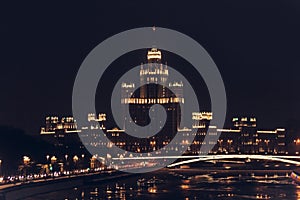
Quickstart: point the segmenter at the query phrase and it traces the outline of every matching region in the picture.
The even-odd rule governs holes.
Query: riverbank
[[[99,182],[113,180],[131,176],[134,174],[127,174],[119,172],[112,172],[110,173],[98,173],[70,176],[61,177],[53,179],[43,179],[30,182],[13,184],[4,185],[0,186],[0,200],[19,200],[33,196],[47,193],[55,191],[64,190],[76,187],[80,187],[86,184],[90,184],[94,182]]]

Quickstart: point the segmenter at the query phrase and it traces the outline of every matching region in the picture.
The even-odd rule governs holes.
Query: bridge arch
[[[292,156],[281,156],[261,155],[244,155],[240,154],[242,155],[212,155],[202,156],[198,158],[195,158],[187,160],[181,161],[169,165],[166,167],[173,167],[182,165],[206,161],[214,160],[233,159],[247,159],[264,160],[268,160],[286,163],[296,165],[300,165],[300,161],[290,160],[293,159],[300,159],[300,157]]]

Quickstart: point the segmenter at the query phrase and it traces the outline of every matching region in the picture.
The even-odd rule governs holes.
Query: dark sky
[[[62,115],[71,115],[71,99],[73,82],[81,63],[87,54],[100,42],[115,34],[128,29],[155,25],[176,30],[184,33],[195,39],[207,50],[218,66],[224,80],[228,98],[228,118],[235,114],[244,115],[254,115],[258,118],[260,127],[271,128],[284,125],[287,120],[294,118],[299,119],[300,108],[299,103],[300,67],[300,2],[296,0],[284,1],[271,0],[267,1],[231,1],[209,1],[193,3],[187,1],[123,1],[106,3],[102,1],[25,1],[0,3],[0,45],[1,65],[0,86],[1,92],[0,103],[0,125],[10,125],[21,128],[32,134],[38,134],[39,128],[43,124],[45,116],[53,114]]]

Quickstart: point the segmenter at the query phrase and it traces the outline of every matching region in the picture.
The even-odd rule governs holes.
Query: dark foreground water
[[[76,199],[80,200],[84,199],[88,200],[105,199],[141,199],[145,200],[158,199],[184,199],[188,200],[199,199],[205,200],[214,199],[226,200],[229,199],[233,200],[248,199],[261,199],[300,200],[300,187],[293,183],[285,172],[278,173],[273,171],[249,172],[233,172],[223,171],[207,173],[202,171],[188,169],[190,170],[168,171],[162,171],[119,179],[103,183],[93,183],[80,188],[74,188],[69,190],[53,192],[48,194],[39,195],[27,199],[60,199],[71,200]]]

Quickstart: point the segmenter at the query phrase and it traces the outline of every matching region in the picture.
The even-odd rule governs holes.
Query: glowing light
[[[241,132],[241,130],[229,129],[217,129],[218,132],[233,132],[238,133],[236,132]]]
[[[192,115],[192,119],[195,120],[212,120],[212,112],[193,112]]]
[[[245,122],[246,120],[247,122],[247,117],[245,117],[240,120]]]
[[[181,185],[181,189],[186,190],[190,188],[189,185],[183,184],[185,185]]]
[[[73,161],[76,162],[79,160],[78,156],[76,155],[73,157]]]
[[[130,84],[124,83],[122,83],[121,87],[124,88],[135,88],[135,84],[133,83],[128,83]]]
[[[153,59],[157,59],[161,60],[161,51],[157,50],[156,48],[152,48],[149,52],[148,50],[147,58],[148,60]]]
[[[250,118],[250,122],[256,122],[256,118]]]
[[[52,156],[50,160],[51,160],[52,163],[55,163],[57,160],[58,159],[54,156]]]
[[[238,118],[233,118],[232,120],[233,122],[238,121]]]
[[[25,165],[29,164],[30,160],[31,159],[27,156],[23,156],[23,161]]]
[[[177,103],[184,103],[184,98],[173,97],[171,98],[123,98],[121,102],[124,104],[154,104],[158,103],[160,104]]]
[[[44,127],[43,129],[42,127],[40,134],[48,135],[51,134],[55,134],[55,131],[45,131]]]
[[[278,132],[276,131],[270,131],[258,130],[257,133],[263,133],[270,134],[274,134]]]
[[[66,130],[65,133],[78,133],[82,131],[80,130],[69,130],[71,131]]]
[[[155,187],[150,187],[149,189],[148,187],[148,192],[151,193],[157,193],[157,188]]]
[[[172,82],[174,83],[169,83],[169,87],[183,87],[183,83],[181,82]]]
[[[300,139],[299,138],[295,140],[294,139],[294,144],[295,142],[297,146],[298,145],[300,144]]]
[[[107,130],[107,132],[111,132],[115,133],[120,132],[125,132],[125,130],[121,130],[117,128],[114,128],[110,130]]]

